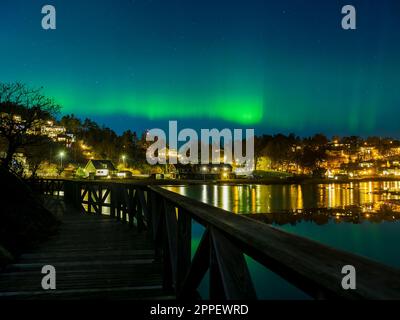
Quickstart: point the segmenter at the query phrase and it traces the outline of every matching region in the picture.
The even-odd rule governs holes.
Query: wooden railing
[[[37,192],[41,194],[47,195],[56,196],[58,197],[63,196],[64,188],[64,184],[65,180],[61,179],[35,179],[33,180],[28,180],[28,184]]]
[[[197,289],[209,269],[209,299],[256,299],[256,294],[244,255],[249,256],[316,299],[340,298],[345,299],[400,299],[400,271],[387,266],[353,254],[334,249],[316,242],[278,229],[246,217],[240,216],[164,189],[158,186],[148,186],[144,184],[132,184],[97,181],[63,181],[65,200],[86,213],[100,214],[105,213],[134,227],[138,232],[147,231],[154,241],[157,256],[163,260],[163,274],[164,288],[175,290],[178,299],[195,299],[199,297]],[[344,276],[341,272],[344,265],[353,265],[356,271],[356,290],[344,290],[341,284]],[[206,228],[196,252],[192,253],[192,236],[191,232],[192,220],[196,221]]]

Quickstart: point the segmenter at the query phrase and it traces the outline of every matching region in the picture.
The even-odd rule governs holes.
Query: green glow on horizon
[[[241,95],[226,97],[198,98],[188,97],[184,96],[171,98],[165,95],[153,95],[149,97],[142,97],[126,96],[125,98],[109,97],[87,101],[86,96],[68,96],[62,93],[53,92],[54,96],[61,97],[57,100],[62,106],[62,113],[78,113],[90,116],[91,114],[106,115],[126,114],[126,115],[146,118],[152,120],[193,118],[194,119],[204,119],[204,118],[225,120],[242,125],[251,125],[261,123],[263,116],[263,111],[264,99],[253,95]],[[77,109],[78,104],[83,106]]]

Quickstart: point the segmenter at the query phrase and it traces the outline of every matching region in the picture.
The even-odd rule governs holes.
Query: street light
[[[60,159],[61,169],[63,168],[63,157],[65,156],[65,152],[63,151],[62,150],[59,154]]]
[[[122,155],[122,158],[123,162],[125,168],[126,166],[125,162],[126,156],[127,155]]]

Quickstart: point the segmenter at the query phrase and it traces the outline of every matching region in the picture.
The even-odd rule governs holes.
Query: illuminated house
[[[63,143],[66,147],[71,147],[72,143],[75,142],[75,137],[72,133],[67,133],[66,128],[62,126],[55,125],[53,121],[47,121],[43,124],[41,124],[40,129],[40,134],[46,136],[47,136],[54,141],[57,142]]]
[[[179,164],[174,165],[177,172],[178,177],[182,179],[201,179],[199,180],[208,179],[225,179],[232,178],[233,174],[232,173],[232,166],[228,164],[189,164],[185,165]]]
[[[67,133],[66,127],[55,125],[53,121],[36,120],[31,128],[27,130],[27,135],[39,135],[46,136],[53,140],[53,141],[63,143],[67,147],[71,147],[72,143],[75,142],[75,137],[72,133]],[[0,118],[4,119],[4,123],[7,123],[6,119],[11,118],[13,123],[11,124],[16,128],[25,126],[25,121],[19,115],[4,113],[0,113]]]
[[[47,136],[53,140],[56,141],[59,135],[65,135],[66,133],[66,128],[62,126],[56,126],[53,121],[47,121],[42,125],[41,126],[41,134],[45,136]]]
[[[358,153],[359,159],[366,161],[380,159],[381,157],[376,147],[370,146],[362,146],[364,147],[360,147]]]
[[[89,176],[89,178],[110,178],[117,173],[117,170],[114,165],[110,160],[89,160],[84,169],[85,171]]]

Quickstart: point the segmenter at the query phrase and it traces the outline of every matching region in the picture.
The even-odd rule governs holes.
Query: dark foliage
[[[0,214],[0,245],[14,255],[46,238],[50,235],[55,232],[59,223],[55,216],[45,208],[25,182],[4,168],[0,168],[0,178],[2,189],[0,196],[1,209]]]

